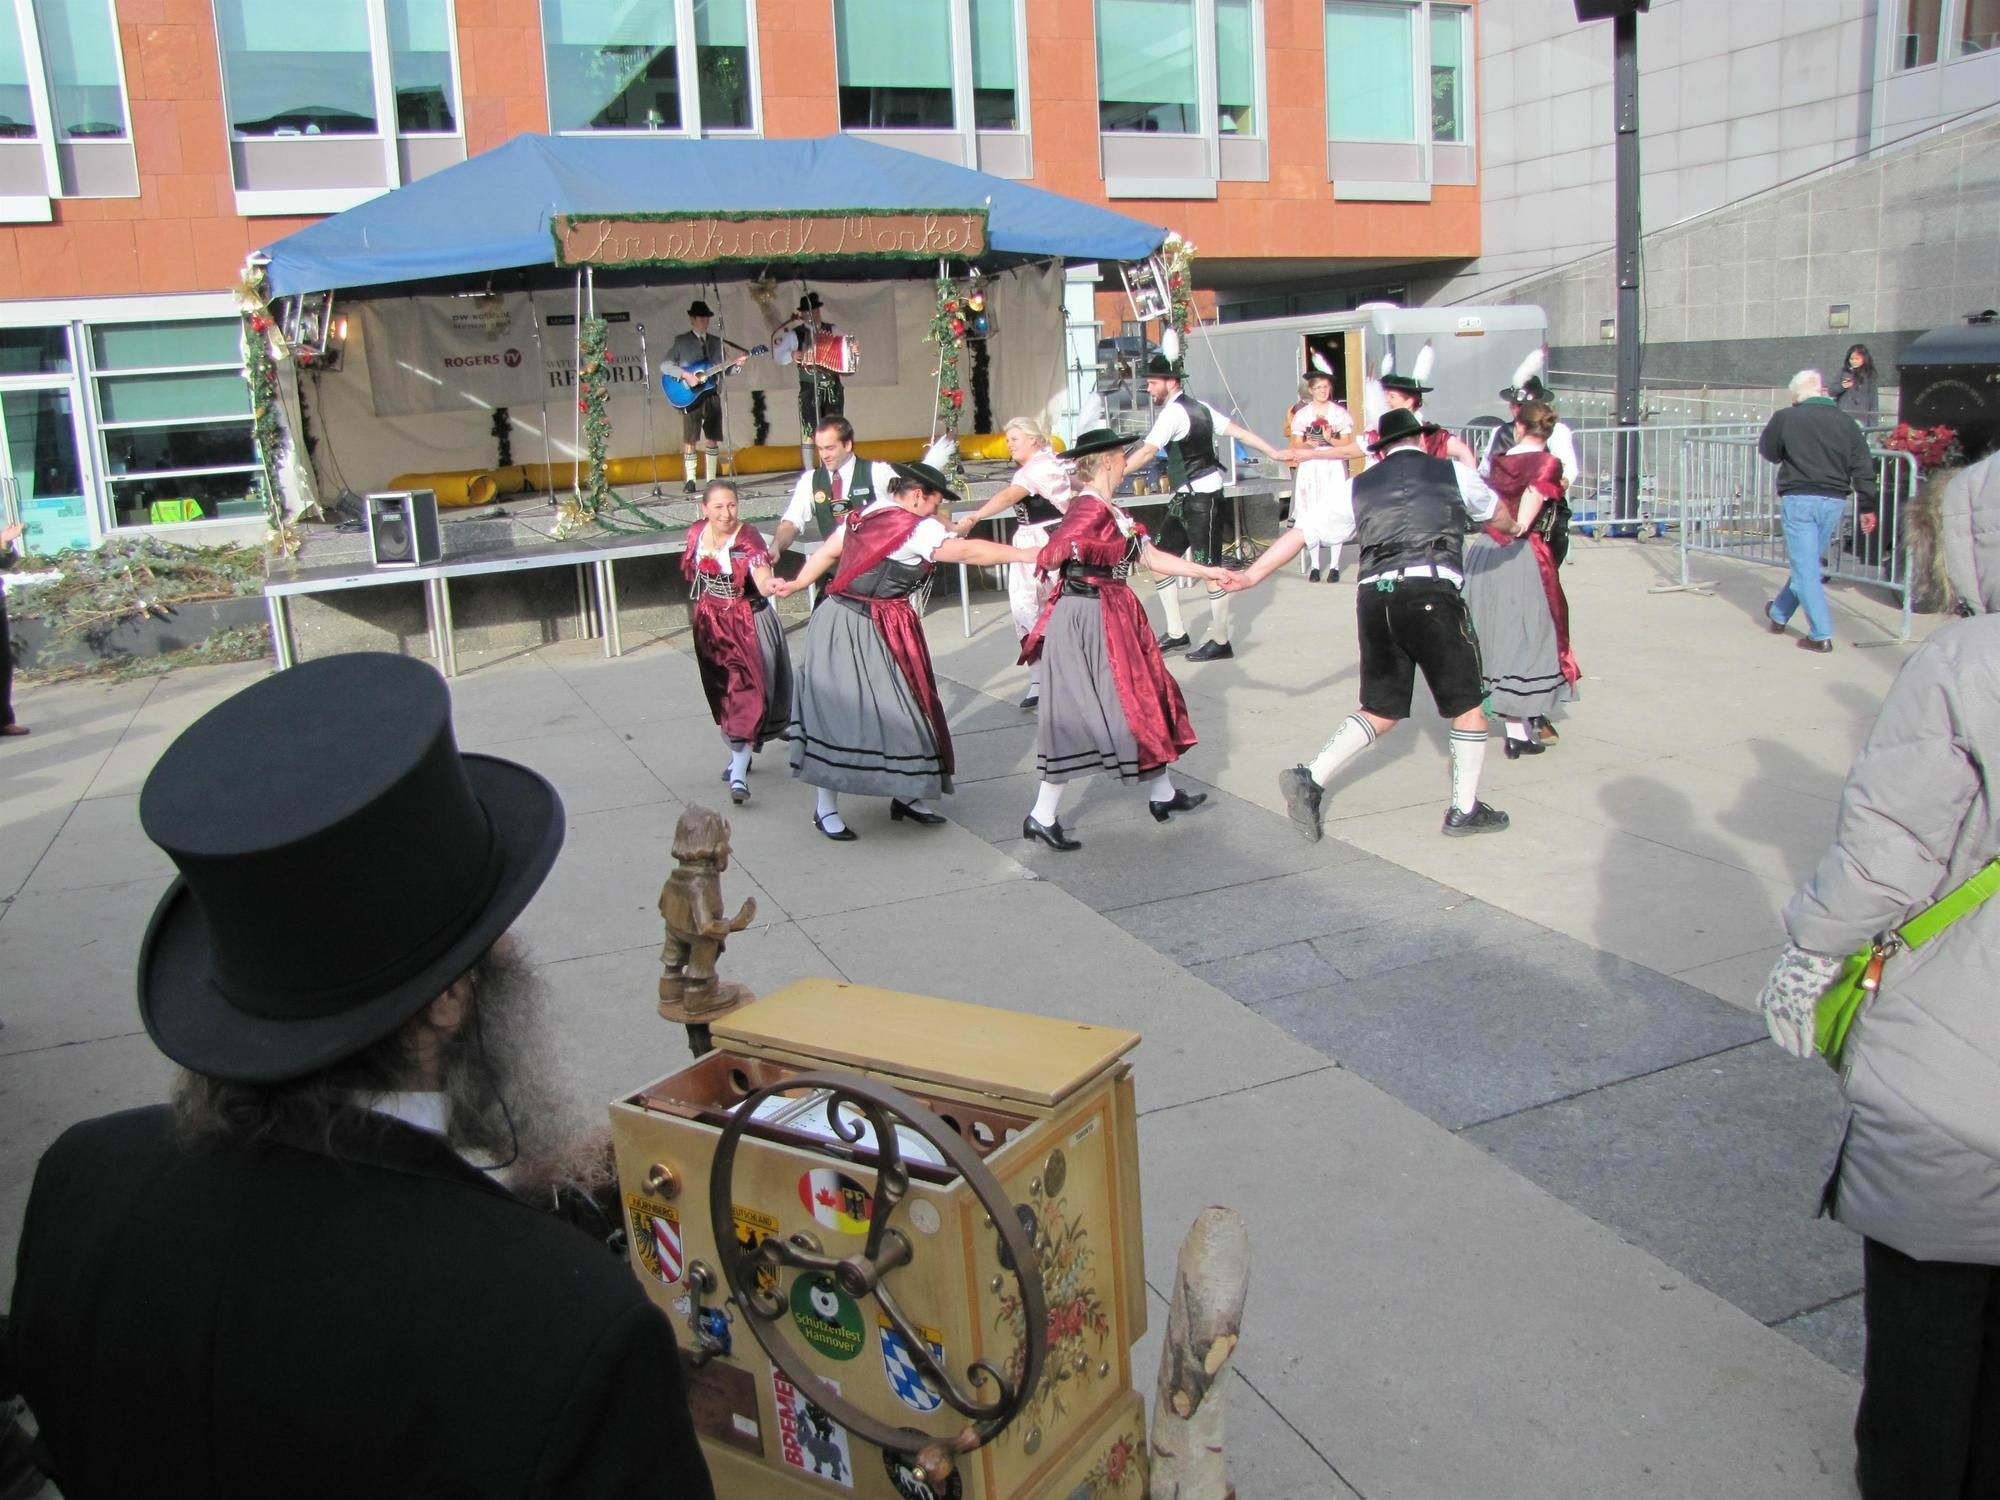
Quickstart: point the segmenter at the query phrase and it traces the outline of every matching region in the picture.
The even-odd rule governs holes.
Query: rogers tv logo
[[[484,354],[468,356],[447,356],[442,363],[445,369],[455,369],[499,365],[503,363],[503,356],[499,354]]]
[[[505,364],[510,369],[519,367],[522,362],[522,356],[519,350],[514,348],[507,348],[502,356]]]

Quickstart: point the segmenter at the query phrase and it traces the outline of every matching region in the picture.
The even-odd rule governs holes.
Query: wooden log
[[[1150,1500],[1232,1500],[1234,1492],[1227,1480],[1224,1440],[1226,1401],[1223,1387],[1238,1340],[1249,1280],[1249,1243],[1245,1222],[1231,1209],[1212,1205],[1199,1214],[1181,1246],[1163,1348],[1151,1432]]]

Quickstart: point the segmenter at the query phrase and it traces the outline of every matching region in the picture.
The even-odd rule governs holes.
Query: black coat
[[[167,1110],[155,1107],[92,1120],[67,1131],[40,1161],[27,1211],[12,1305],[11,1361],[68,1500],[118,1496],[315,1497],[602,1497],[713,1500],[710,1482],[692,1430],[673,1333],[624,1264],[580,1231],[513,1198],[427,1133],[381,1117],[339,1142],[339,1156],[288,1145],[189,1147],[174,1139]]]

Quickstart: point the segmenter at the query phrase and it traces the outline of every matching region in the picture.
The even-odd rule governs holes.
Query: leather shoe
[[[1336,567],[1328,569],[1325,576],[1326,583],[1338,583],[1340,580],[1340,570]]]
[[[1770,602],[1762,613],[1762,622],[1767,632],[1776,635],[1786,634],[1787,626],[1776,621],[1771,614],[1771,609],[1775,604],[1775,600]]]
[[[1798,649],[1819,654],[1827,654],[1833,652],[1834,646],[1832,639],[1818,640],[1808,637],[1802,637],[1796,642]]]
[[[1511,761],[1525,755],[1538,755],[1546,752],[1547,746],[1539,741],[1524,741],[1509,737],[1503,739],[1506,758]]]
[[[1190,636],[1184,633],[1177,635],[1163,633],[1157,639],[1157,644],[1162,653],[1187,648],[1190,644]]]
[[[922,811],[907,802],[897,799],[891,799],[890,810],[892,821],[910,820],[924,826],[943,825],[947,820],[945,816],[939,813]]]
[[[1052,824],[1042,824],[1031,815],[1023,819],[1023,838],[1031,842],[1039,841],[1058,851],[1069,852],[1082,847],[1081,842],[1068,837],[1063,830],[1059,820]]]
[[[26,736],[31,732],[28,728],[17,723],[0,726],[0,736],[13,737]]]
[[[1321,570],[1317,568],[1312,568],[1308,574],[1308,582],[1313,583],[1317,583],[1321,581]]]
[[[1039,693],[1029,693],[1020,701],[1019,706],[1022,710],[1027,711],[1035,710],[1039,702]]]
[[[1169,799],[1148,801],[1148,809],[1156,822],[1166,823],[1172,813],[1193,810],[1207,801],[1207,793],[1190,794],[1184,789],[1177,789],[1173,797]]]
[[[1560,736],[1550,721],[1545,717],[1538,717],[1532,721],[1535,727],[1537,737],[1543,745],[1553,744],[1559,741]]]
[[[836,841],[855,841],[858,837],[850,827],[843,826],[837,830],[828,829],[820,814],[814,813],[813,818],[814,827],[829,839]]]
[[[1322,792],[1306,767],[1300,765],[1280,772],[1279,785],[1292,824],[1311,842],[1318,842],[1322,837]]]
[[[1504,831],[1510,824],[1507,814],[1477,801],[1471,813],[1462,813],[1455,806],[1448,810],[1441,829],[1445,835],[1458,837],[1490,832]]]
[[[1199,647],[1189,652],[1187,659],[1192,662],[1202,662],[1225,659],[1233,659],[1233,645],[1209,640]]]

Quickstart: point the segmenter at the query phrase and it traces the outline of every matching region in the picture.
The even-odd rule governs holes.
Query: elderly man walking
[[[1781,500],[1783,533],[1790,564],[1790,579],[1765,611],[1770,633],[1783,635],[1791,616],[1803,606],[1809,634],[1797,642],[1800,649],[1823,653],[1832,651],[1833,621],[1821,577],[1823,561],[1838,532],[1850,495],[1858,495],[1866,507],[1879,501],[1874,458],[1858,425],[1826,395],[1820,372],[1805,369],[1789,382],[1793,405],[1774,413],[1758,441],[1761,456],[1778,467],[1776,487]]]

